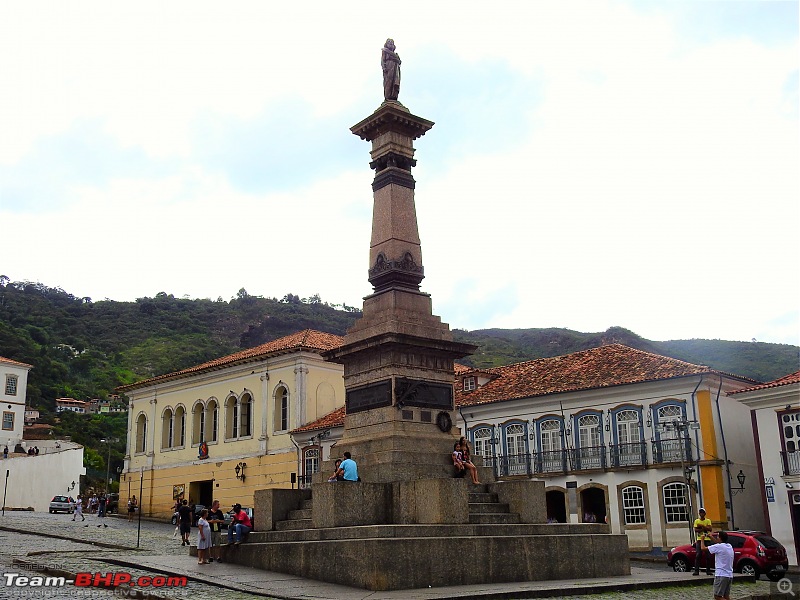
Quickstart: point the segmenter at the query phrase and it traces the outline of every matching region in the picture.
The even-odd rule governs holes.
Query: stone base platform
[[[319,531],[321,540],[258,543],[253,540],[241,545],[223,547],[225,561],[247,566],[376,591],[475,584],[582,578],[631,574],[626,536],[609,534],[519,535],[462,535],[464,526],[431,526],[430,531],[439,535],[428,537],[409,536],[391,537],[399,533],[420,534],[425,526],[413,526],[404,530],[395,526],[374,526],[370,537],[346,538],[347,532],[333,534],[340,539],[323,539],[332,534]],[[360,537],[364,532],[351,532]]]
[[[473,486],[461,479],[435,479],[388,483],[326,483],[313,485],[313,501],[309,490],[259,490],[255,496],[255,530],[242,545],[223,546],[223,560],[250,567],[376,591],[460,585],[600,577],[630,574],[627,536],[610,534],[606,524],[544,524],[544,483],[539,481],[509,481]]]

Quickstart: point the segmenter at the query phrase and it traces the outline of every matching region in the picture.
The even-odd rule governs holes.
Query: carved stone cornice
[[[424,277],[424,267],[416,263],[411,253],[406,252],[403,257],[388,261],[383,253],[379,254],[373,267],[369,269],[369,281],[373,286],[376,293],[390,288],[397,285],[407,288],[419,289],[419,285]]]
[[[415,189],[415,180],[409,171],[404,170],[397,168],[389,168],[381,171],[376,174],[372,184],[373,193],[391,184],[397,185],[411,189]]]
[[[367,141],[372,141],[383,133],[394,132],[407,136],[413,140],[423,136],[435,123],[411,114],[401,103],[388,101],[383,103],[374,113],[351,128],[352,133]]]

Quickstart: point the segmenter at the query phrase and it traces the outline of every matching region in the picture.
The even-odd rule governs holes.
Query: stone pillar
[[[455,420],[453,397],[453,360],[471,353],[475,347],[453,341],[449,327],[433,314],[430,296],[419,289],[424,273],[414,198],[415,183],[410,170],[415,165],[413,141],[426,133],[434,123],[411,114],[400,102],[386,101],[370,116],[351,128],[352,133],[372,143],[370,166],[375,170],[373,185],[374,201],[368,277],[375,292],[364,300],[363,315],[347,333],[342,346],[327,353],[326,358],[344,365],[347,413],[343,437],[336,448],[352,453],[364,481],[387,482],[452,476],[451,449],[456,430],[450,428]]]

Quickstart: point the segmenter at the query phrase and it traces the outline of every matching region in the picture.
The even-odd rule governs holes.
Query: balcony
[[[573,469],[578,470],[603,469],[606,467],[606,455],[605,446],[598,446],[594,447],[588,447],[576,448],[573,452]]]
[[[787,452],[781,451],[781,456],[784,476],[800,474],[800,451]]]
[[[652,442],[653,460],[653,464],[680,462],[692,462],[690,442],[688,438],[686,439],[663,439]]]
[[[612,467],[643,466],[647,464],[647,453],[646,442],[636,442],[634,443],[626,443],[609,446],[610,462]]]

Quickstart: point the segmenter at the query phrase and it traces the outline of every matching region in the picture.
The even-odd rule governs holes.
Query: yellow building
[[[239,501],[244,506],[253,506],[254,490],[273,487],[290,488],[292,474],[300,472],[296,447],[289,432],[329,413],[344,404],[344,388],[341,365],[325,362],[320,353],[342,344],[342,337],[313,330],[306,330],[265,344],[173,373],[163,375],[119,388],[129,399],[129,419],[125,467],[120,486],[120,507],[124,507],[129,495],[136,495],[144,515],[170,517],[177,496],[208,506],[213,499],[219,499],[225,508]]]

